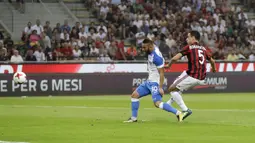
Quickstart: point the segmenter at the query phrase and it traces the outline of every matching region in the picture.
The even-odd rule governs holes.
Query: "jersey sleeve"
[[[179,52],[183,55],[181,56],[186,56],[188,54],[189,50],[189,45],[186,46]]]
[[[154,56],[153,62],[156,66],[158,68],[163,68],[164,66],[164,61],[163,57],[158,56]]]

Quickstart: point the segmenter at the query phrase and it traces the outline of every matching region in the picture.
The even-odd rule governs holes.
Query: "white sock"
[[[182,113],[178,110],[177,109],[176,115],[180,115]]]
[[[173,99],[179,106],[182,110],[183,111],[187,111],[188,109],[183,100],[182,97],[179,92],[175,91],[169,93],[171,94]]]
[[[172,96],[167,102],[167,104],[172,105],[173,102],[174,104],[174,100]]]
[[[159,108],[162,109],[163,109],[163,107],[164,103],[162,102],[159,104]]]

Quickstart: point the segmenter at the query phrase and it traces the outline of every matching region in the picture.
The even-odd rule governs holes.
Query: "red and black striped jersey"
[[[188,70],[186,71],[188,75],[192,77],[200,80],[204,80],[206,76],[206,74],[207,68],[206,70],[207,60],[211,60],[211,52],[209,48],[205,48],[205,47],[198,44],[199,43],[193,43],[195,44],[185,46],[181,52],[182,56],[187,56],[188,60]]]

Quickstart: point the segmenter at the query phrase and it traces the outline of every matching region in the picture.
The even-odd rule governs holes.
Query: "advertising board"
[[[13,83],[11,74],[0,74],[0,96],[28,96],[69,95],[116,95],[131,94],[133,90],[148,78],[146,73],[109,73],[101,74],[99,73],[87,74],[27,74],[28,80],[27,84],[17,85]],[[255,92],[254,83],[255,76],[255,72],[233,72],[231,73],[208,73],[208,76],[206,80],[207,84],[202,86],[198,86],[187,92],[189,93],[205,93],[244,92]],[[164,88],[166,89],[174,80],[180,73],[166,73],[165,78],[165,83]]]

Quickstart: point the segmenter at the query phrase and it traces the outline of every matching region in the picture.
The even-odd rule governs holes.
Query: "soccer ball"
[[[26,74],[22,72],[16,72],[13,76],[13,81],[17,84],[22,84],[26,82],[27,81]]]

